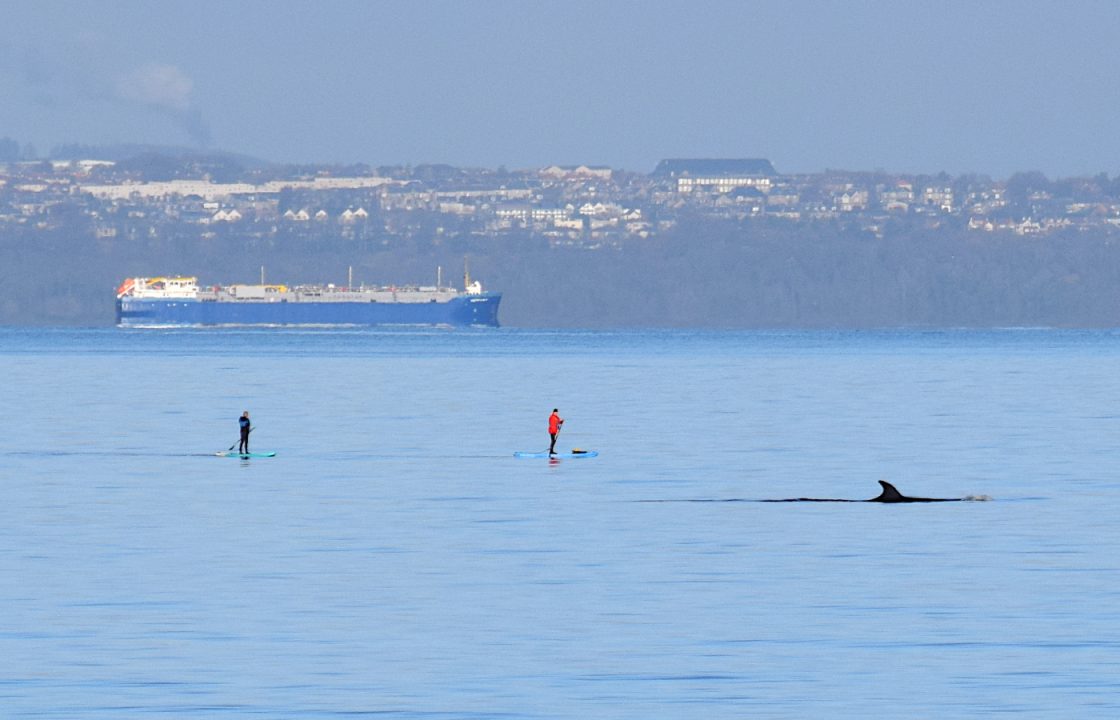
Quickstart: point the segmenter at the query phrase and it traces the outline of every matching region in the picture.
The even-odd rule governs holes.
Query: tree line
[[[740,223],[694,219],[661,236],[596,250],[551,245],[546,239],[526,234],[495,238],[446,238],[433,242],[415,240],[387,245],[372,243],[279,243],[274,240],[201,240],[196,237],[80,240],[65,232],[17,228],[0,229],[0,324],[100,326],[114,321],[114,290],[125,277],[170,274],[197,275],[204,285],[256,281],[264,265],[269,282],[345,282],[352,266],[355,281],[382,284],[434,284],[438,265],[446,279],[460,275],[466,258],[472,276],[503,295],[500,318],[503,325],[523,327],[881,328],[890,327],[1008,327],[1013,326],[1114,327],[1120,325],[1120,308],[1115,289],[1120,286],[1120,240],[1107,233],[1059,232],[1041,238],[973,232],[958,227],[916,228],[879,238],[839,224]]]

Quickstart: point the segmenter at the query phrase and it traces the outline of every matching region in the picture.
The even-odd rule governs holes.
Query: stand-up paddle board
[[[244,453],[230,452],[219,452],[215,454],[220,457],[231,457],[247,459],[250,458],[262,458],[275,457],[276,452],[264,452]]]
[[[592,450],[575,450],[565,453],[555,453],[550,455],[548,452],[515,452],[513,457],[520,458],[554,458],[559,459],[596,457],[599,452]]]

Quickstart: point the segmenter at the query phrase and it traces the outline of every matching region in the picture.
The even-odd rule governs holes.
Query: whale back
[[[882,488],[880,495],[875,498],[868,500],[868,502],[897,503],[920,502],[947,502],[960,500],[960,498],[935,498],[913,497],[905,496],[898,491],[892,484],[883,480],[878,481]]]

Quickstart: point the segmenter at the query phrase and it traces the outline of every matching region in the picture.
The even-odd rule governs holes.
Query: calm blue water
[[[161,331],[0,329],[0,488],[0,717],[77,719],[182,718],[970,718],[1014,714],[1040,718],[1116,718],[1120,712],[1120,332],[767,333],[448,331]],[[806,496],[862,499],[876,496],[880,477],[917,496],[991,495],[993,501],[908,505],[728,502]],[[600,450],[598,459],[514,460],[513,451],[547,448],[546,417],[553,406],[567,419],[560,446]],[[254,421],[253,450],[277,450],[272,460],[214,458],[237,439],[236,417],[248,408]]]

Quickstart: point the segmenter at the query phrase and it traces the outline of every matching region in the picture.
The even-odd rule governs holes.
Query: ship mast
[[[464,259],[464,290],[466,290],[470,284],[470,280],[468,260],[465,256]]]

